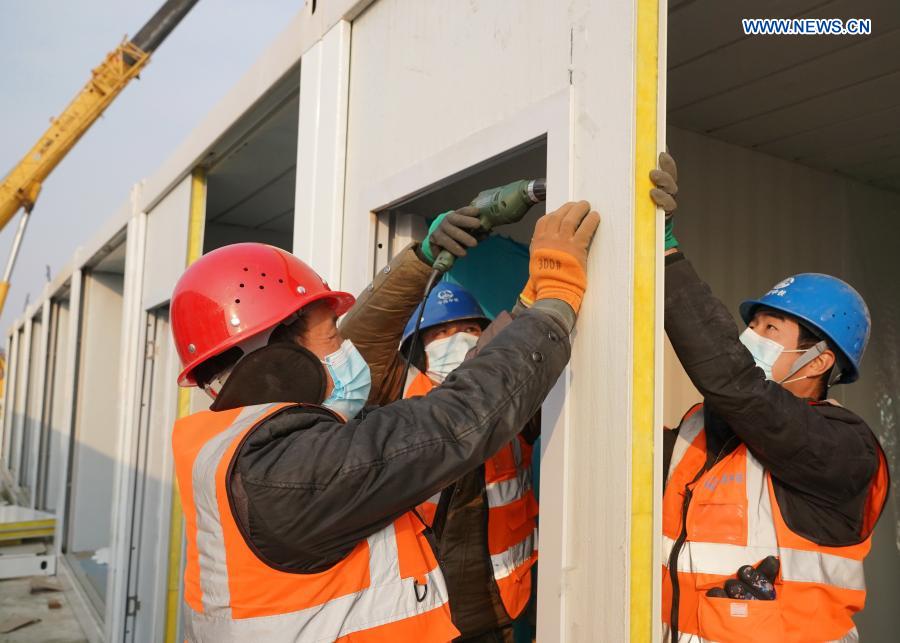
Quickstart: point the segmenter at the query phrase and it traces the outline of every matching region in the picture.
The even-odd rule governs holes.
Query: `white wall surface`
[[[21,469],[19,479],[19,484],[26,492],[30,502],[34,503],[34,480],[37,464],[37,460],[40,437],[41,414],[43,405],[43,385],[44,369],[42,365],[45,353],[44,328],[41,316],[39,313],[33,318],[32,323],[26,410],[24,425],[21,462]]]
[[[341,273],[341,248],[343,240],[343,209],[346,154],[348,89],[351,34],[350,22],[342,21],[336,25],[315,45],[303,55],[301,65],[301,86],[298,125],[297,170],[293,252],[315,267],[326,281],[336,282]]]
[[[90,273],[85,277],[83,323],[82,327],[74,444],[68,551],[88,551],[109,546],[115,462],[120,429],[118,421],[118,386],[120,374],[120,343],[122,316],[123,276],[111,273]]]
[[[54,335],[51,339],[52,360],[49,365],[47,384],[51,389],[49,400],[49,407],[46,411],[46,428],[48,443],[45,490],[46,495],[44,509],[48,511],[55,511],[62,506],[60,502],[61,479],[65,474],[66,464],[63,460],[64,445],[62,443],[67,434],[68,412],[70,408],[67,403],[65,393],[65,376],[69,372],[67,360],[69,349],[69,301],[53,302],[56,318],[53,329]]]
[[[18,329],[14,327],[9,332],[6,343],[7,347],[4,377],[2,442],[0,455],[5,466],[9,468],[10,462],[11,442],[12,438],[18,364]]]
[[[564,379],[568,396],[558,411],[557,429],[547,441],[545,458],[554,462],[542,476],[542,486],[558,483],[563,495],[555,502],[542,492],[541,577],[538,637],[545,641],[626,640],[629,629],[629,559],[632,294],[634,109],[634,3],[517,1],[457,2],[379,0],[352,23],[352,34],[341,287],[356,293],[367,284],[373,271],[375,219],[370,212],[410,193],[389,194],[389,186],[403,184],[415,172],[436,181],[435,168],[446,161],[448,149],[466,159],[465,143],[477,149],[479,132],[488,137],[547,100],[562,96],[563,154],[548,150],[548,209],[572,198],[587,199],[604,215],[589,268],[589,293],[582,314],[570,373]],[[603,304],[615,297],[615,308]]]
[[[27,413],[27,393],[28,375],[30,371],[30,347],[31,327],[30,320],[26,320],[18,331],[17,347],[18,357],[15,372],[15,386],[13,403],[9,460],[9,468],[17,485],[22,464],[22,450],[25,424]]]
[[[759,296],[784,277],[801,272],[824,272],[845,279],[861,293],[872,311],[873,330],[858,382],[832,389],[833,396],[864,418],[877,434],[887,453],[894,476],[893,491],[874,537],[873,550],[865,563],[869,591],[866,609],[857,619],[863,641],[894,641],[900,626],[897,598],[900,594],[900,405],[900,255],[896,248],[896,233],[900,228],[900,196],[686,131],[670,127],[667,143],[679,166],[679,188],[676,233],[684,251],[714,291],[737,316],[737,307],[743,299]],[[666,422],[671,427],[698,397],[671,352],[667,355]]]
[[[147,310],[169,300],[176,282],[184,270],[184,258],[187,253],[187,241],[191,188],[191,177],[187,176],[148,212],[146,226],[146,255],[147,264],[143,269],[142,310]]]

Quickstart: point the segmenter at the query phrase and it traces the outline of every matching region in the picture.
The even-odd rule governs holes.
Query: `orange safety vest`
[[[513,620],[523,611],[531,596],[531,568],[537,560],[537,525],[538,505],[533,492],[531,477],[532,448],[520,435],[484,463],[484,483],[488,517],[488,552],[494,577],[504,608]],[[403,398],[425,395],[436,386],[425,374],[411,367]],[[439,493],[418,506],[419,514],[432,525],[441,494]]]
[[[178,420],[173,431],[175,466],[183,507],[186,536],[185,595],[185,638],[191,642],[336,641],[358,643],[409,641],[447,642],[459,635],[451,621],[445,582],[421,525],[410,511],[358,544],[347,556],[325,572],[313,573],[290,573],[270,567],[255,554],[243,536],[233,514],[227,490],[230,469],[243,439],[267,418],[290,404],[264,404],[218,412],[206,411]]]
[[[796,533],[786,525],[777,502],[771,475],[743,444],[702,474],[707,458],[702,405],[697,405],[687,414],[681,424],[668,473],[663,501],[663,640],[669,642],[673,594],[670,565],[677,569],[679,642],[732,641],[858,641],[852,615],[864,607],[865,595],[863,560],[869,551],[872,531],[884,505],[889,484],[886,460],[879,447],[880,465],[870,487],[860,544],[840,547],[820,546]],[[745,564],[755,565],[771,554],[778,557],[781,569],[775,581],[776,599],[771,601],[707,597],[706,591],[721,586]]]

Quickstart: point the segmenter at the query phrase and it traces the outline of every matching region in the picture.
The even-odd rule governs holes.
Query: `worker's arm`
[[[369,399],[370,404],[383,405],[399,397],[403,387],[404,362],[398,351],[404,326],[421,302],[426,284],[432,269],[419,255],[417,244],[410,244],[393,259],[390,264],[380,271],[370,285],[361,293],[353,307],[342,320],[340,327],[341,336],[352,341],[369,365],[373,384]]]
[[[464,363],[429,395],[396,402],[345,424],[310,413],[283,413],[268,420],[249,435],[236,460],[237,484],[231,485],[239,520],[248,539],[266,561],[292,569],[309,572],[324,569],[346,555],[357,543],[485,461],[516,434],[538,409],[568,361],[570,349],[568,335],[574,315],[568,305],[559,301],[540,301],[503,330],[478,356]]]
[[[873,436],[861,419],[846,409],[824,405],[814,406],[772,381],[768,381],[738,337],[737,325],[727,309],[713,294],[680,251],[666,257],[665,306],[665,330],[682,365],[693,383],[702,394],[709,409],[725,421],[750,450],[776,478],[823,504],[839,503],[858,496],[868,485],[876,469],[878,458]]]
[[[428,395],[399,401],[344,424],[321,417],[287,412],[266,421],[251,433],[238,452],[230,481],[231,499],[244,535],[265,561],[295,570],[316,571],[336,562],[363,539],[479,465],[510,441],[540,406],[569,360],[569,337],[585,290],[588,249],[600,220],[586,202],[569,203],[538,221],[532,242],[530,271],[535,287],[535,304],[506,327],[478,356],[464,363]]]
[[[375,278],[359,297],[340,325],[341,336],[352,341],[370,367],[373,384],[368,403],[382,405],[401,397],[404,386],[405,361],[399,353],[399,345],[405,325],[423,299],[435,254],[446,248],[456,259],[466,256],[468,248],[474,247],[483,236],[477,208],[465,207],[458,210],[444,213],[434,220],[422,245],[411,243],[398,254]]]

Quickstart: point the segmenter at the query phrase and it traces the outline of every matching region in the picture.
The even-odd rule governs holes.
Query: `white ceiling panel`
[[[236,141],[208,173],[207,208],[207,220],[211,223],[257,228],[262,227],[293,209],[296,171],[299,95],[295,94],[283,102],[273,113],[259,123],[244,137]]]
[[[670,111],[680,110],[723,93],[786,71],[794,67],[866,41],[868,39],[825,36],[782,37],[746,37],[742,35],[737,41],[725,47],[711,48],[706,53],[683,64],[674,64],[670,57],[668,73],[668,103]],[[864,15],[873,21],[873,38],[878,38],[900,27],[900,2],[883,1],[866,8]],[[828,2],[802,14],[803,18],[858,17],[863,15],[859,10],[860,0],[842,0],[835,2]],[[678,54],[672,51],[685,46],[686,36],[669,25],[669,55]],[[754,8],[753,16],[760,16]],[[691,82],[700,78],[703,82]]]
[[[670,1],[668,41],[668,123],[821,169],[833,171],[886,188],[895,189],[900,143],[900,2],[893,0],[765,0],[760,2],[707,0]],[[740,23],[741,17],[871,18],[871,36],[744,36]]]
[[[681,3],[677,6],[670,6],[668,25],[669,40],[668,63],[671,68],[686,64],[715,50],[729,46],[744,38],[741,21],[745,17],[792,17],[824,4],[821,0],[756,0],[749,2],[742,0],[695,0]]]

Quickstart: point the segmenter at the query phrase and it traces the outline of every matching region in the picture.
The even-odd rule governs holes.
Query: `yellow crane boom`
[[[72,148],[128,84],[148,64],[151,54],[188,12],[198,0],[168,0],[131,40],[125,40],[94,69],[90,79],[59,117],[53,119],[50,126],[39,140],[0,183],[0,231],[6,226],[20,208],[24,209],[0,287],[0,313],[2,311],[9,288],[9,282],[27,223],[44,181]]]

